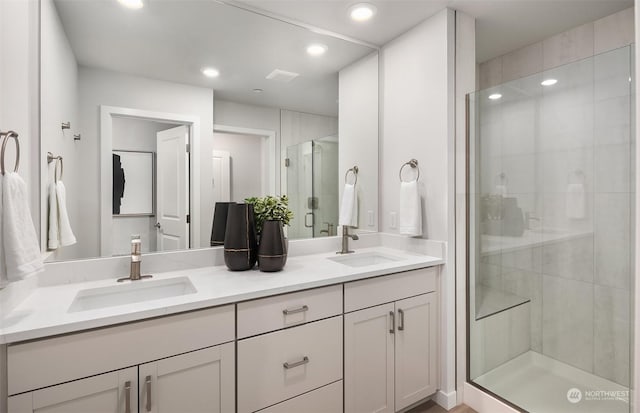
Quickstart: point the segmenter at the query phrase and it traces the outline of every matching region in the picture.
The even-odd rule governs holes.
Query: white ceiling
[[[225,4],[230,2],[247,8],[264,10],[264,14],[283,17],[379,46],[386,43],[445,7],[457,8],[477,18],[477,60],[481,62],[581,24],[634,5],[631,0],[370,0],[379,10],[371,22],[357,24],[348,19],[348,8],[361,0],[242,0],[145,0],[145,7],[139,10],[127,10],[115,0],[54,0],[66,33],[79,64],[99,68],[214,89],[217,98],[321,114],[337,116],[337,71],[374,50],[367,47]],[[299,77],[289,83],[278,83],[264,79],[274,68],[299,73]],[[304,52],[310,42],[322,42],[330,48],[322,58],[312,58]],[[206,79],[200,72],[201,67],[212,65],[222,73],[218,79]],[[262,94],[253,93],[254,88],[264,89]]]
[[[447,7],[462,11],[476,18],[476,35],[477,61],[482,62],[582,24],[633,6],[633,0],[332,0],[239,0],[243,4],[380,46],[388,42],[430,16]],[[371,21],[364,23],[352,22],[348,16],[349,7],[362,1],[376,5],[377,13]]]
[[[148,0],[141,10],[126,9],[115,0],[55,0],[56,8],[79,65],[214,89],[216,98],[314,113],[337,116],[338,70],[374,51],[370,48],[343,40],[315,33],[303,28],[214,1],[190,0]],[[275,68],[301,74],[288,84],[265,79]],[[306,53],[306,45],[317,41],[329,47],[326,56],[313,58]],[[214,66],[221,72],[217,79],[206,78],[201,73],[201,67]],[[254,88],[264,89],[263,93],[253,93]]]

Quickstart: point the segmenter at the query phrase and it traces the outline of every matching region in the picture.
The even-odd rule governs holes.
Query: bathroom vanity
[[[236,273],[217,266],[160,274],[151,279],[115,286],[138,289],[133,296],[144,301],[114,304],[103,299],[113,294],[113,279],[39,288],[4,318],[1,340],[6,345],[8,412],[61,412],[84,411],[134,412],[183,411],[256,412],[396,412],[432,396],[437,391],[438,283],[441,258],[386,248],[370,248],[337,258],[334,253],[292,257],[282,273],[266,275],[255,271]],[[166,298],[146,299],[150,291],[169,288]],[[182,285],[184,295],[177,290],[172,285]],[[187,279],[193,290],[184,286]]]

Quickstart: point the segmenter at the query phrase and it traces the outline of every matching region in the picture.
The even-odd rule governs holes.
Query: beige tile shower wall
[[[603,18],[566,31],[536,43],[479,64],[479,88],[483,89],[569,63],[611,50],[631,44],[634,40],[634,12],[633,7]]]

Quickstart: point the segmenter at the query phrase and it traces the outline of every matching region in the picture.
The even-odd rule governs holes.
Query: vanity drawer
[[[334,316],[342,313],[342,284],[326,287],[245,302],[237,304],[237,333],[239,339],[288,327]]]
[[[260,411],[261,413],[343,413],[343,382],[342,380],[304,394]]]
[[[7,351],[8,381],[9,395],[53,385],[172,356],[234,340],[234,305],[225,306],[196,311],[88,331],[8,346]]]
[[[345,313],[381,304],[395,301],[409,297],[436,291],[438,267],[428,268],[410,271],[348,283],[344,284],[344,301]]]
[[[238,341],[237,347],[238,413],[247,413],[256,411],[336,381],[342,379],[343,347],[343,319],[341,315],[301,326]]]

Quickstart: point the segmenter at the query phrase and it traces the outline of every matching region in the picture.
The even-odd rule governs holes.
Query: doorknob
[[[161,225],[159,222],[155,224],[154,227],[158,229],[161,229]]]

